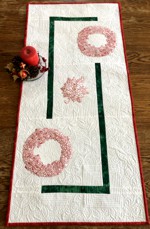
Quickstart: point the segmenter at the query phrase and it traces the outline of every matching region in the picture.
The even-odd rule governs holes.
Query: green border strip
[[[105,122],[104,111],[103,104],[102,87],[101,71],[101,67],[100,63],[96,63],[95,65],[96,77],[96,84],[97,92],[98,110],[99,121],[100,139],[101,151],[102,165],[103,183],[104,185],[108,185],[109,183],[109,172],[108,165],[107,150],[106,133]]]
[[[54,66],[54,37],[55,25],[55,21],[97,21],[97,17],[83,17],[79,18],[73,17],[68,18],[64,17],[50,17],[50,25],[49,42],[49,70],[50,68],[48,75],[48,86],[47,103],[47,119],[52,119],[53,115],[53,90]]]
[[[99,193],[109,194],[110,192],[108,163],[107,154],[106,134],[105,127],[104,111],[103,104],[102,89],[101,72],[101,68],[100,63],[95,63],[96,81],[97,98],[98,106],[99,125],[100,135],[101,154],[102,162],[102,168],[103,182],[103,186],[79,186],[57,185],[43,185],[41,189],[42,194],[43,193],[54,193],[58,192],[65,193],[94,193],[101,194]],[[49,47],[49,64],[50,70],[48,76],[48,101],[47,114],[47,118],[52,118],[53,100],[53,87],[54,65],[54,27],[55,21],[93,21],[91,20],[97,21],[97,18],[74,18],[50,17],[50,26]]]
[[[110,187],[106,185],[100,186],[75,186],[59,185],[55,185],[49,186],[51,185],[44,185],[46,186],[42,186],[42,191],[40,192],[45,193],[57,193],[55,192],[64,193],[85,193],[98,194],[102,193],[104,194],[108,194],[110,193],[109,188]]]
[[[101,70],[101,66],[99,62],[95,64],[96,82],[97,97],[98,109],[99,124],[100,136],[101,153],[102,163],[102,168],[103,182],[103,186],[88,186],[58,185],[43,185],[41,191],[43,193],[54,193],[58,192],[65,193],[94,193],[101,194],[99,193],[110,194],[109,175],[108,165],[107,150],[106,135],[105,124],[104,109],[103,104],[102,87]],[[52,57],[54,56],[54,37],[53,37],[52,42],[52,46],[50,50],[50,57],[49,62],[50,60],[50,66],[52,67],[51,72],[49,75],[50,79],[53,83],[54,62]],[[52,29],[53,28],[52,36],[55,36],[54,35],[54,22],[55,17],[53,17],[53,19],[51,23],[50,24],[50,29]],[[63,18],[63,21],[70,21],[71,19],[72,18]],[[74,22],[76,18],[73,18]],[[47,90],[50,90],[49,86]],[[57,19],[61,20],[59,18],[55,18]],[[53,86],[53,84],[50,85]],[[79,17],[78,20],[79,22]],[[50,44],[49,47],[51,46]]]

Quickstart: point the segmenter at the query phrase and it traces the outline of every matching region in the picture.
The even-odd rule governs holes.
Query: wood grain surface
[[[0,229],[6,228],[5,224],[8,201],[11,168],[12,166],[12,156],[14,144],[16,123],[19,97],[19,90],[20,84],[13,82],[11,77],[5,72],[4,67],[18,52],[23,47],[24,41],[24,33],[26,21],[26,6],[27,0],[1,0],[0,3],[0,68],[0,181]],[[130,72],[131,84],[134,101],[134,105],[139,141],[140,146],[144,177],[149,208],[150,213],[150,78],[150,44],[149,46],[150,38],[150,0],[121,0],[122,8],[122,13],[124,29],[126,42],[127,54]],[[35,228],[43,229],[44,228],[75,228],[99,228],[95,226],[40,226]],[[149,225],[139,226],[98,226],[101,228],[109,229],[118,228],[141,228],[146,229],[150,228]],[[112,2],[110,1],[100,0],[96,2]],[[21,228],[31,228],[31,226],[26,227],[24,226]],[[81,2],[79,1],[71,1],[74,2]],[[40,2],[45,3],[42,1],[35,1]]]

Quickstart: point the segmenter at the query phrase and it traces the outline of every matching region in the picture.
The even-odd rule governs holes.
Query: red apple
[[[26,70],[21,70],[18,75],[23,79],[24,79],[28,76],[29,72]]]
[[[20,55],[21,59],[22,57],[23,62],[24,62],[30,65],[34,66],[38,65],[39,61],[39,57],[35,48],[31,46],[26,46],[21,50]]]

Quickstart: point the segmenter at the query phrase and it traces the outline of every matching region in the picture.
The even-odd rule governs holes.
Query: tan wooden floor
[[[19,99],[19,83],[14,83],[5,71],[4,67],[18,52],[23,47],[24,33],[26,17],[26,6],[27,0],[1,0],[0,3],[0,229],[5,228],[5,223],[9,190],[11,166],[12,166],[12,155],[14,142],[18,103]],[[124,28],[127,50],[127,54],[130,72],[131,84],[133,94],[139,141],[140,145],[143,169],[144,176],[149,207],[149,213],[150,211],[150,0],[121,0],[122,6],[122,12]],[[150,228],[149,224],[142,226],[101,226],[100,228],[110,229],[115,228]],[[70,228],[98,228],[98,226],[70,226]],[[52,229],[57,227],[61,228],[66,228],[66,226],[51,226]],[[100,0],[96,2],[109,2],[111,1]],[[45,226],[37,228],[50,228],[50,227]],[[32,228],[30,226],[21,228]],[[35,2],[44,2],[38,0]]]

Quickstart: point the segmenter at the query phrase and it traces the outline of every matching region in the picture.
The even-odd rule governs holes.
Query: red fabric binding
[[[131,87],[130,75],[129,70],[127,58],[126,49],[125,39],[123,27],[121,11],[121,5],[122,4],[118,3],[119,7],[120,18],[120,22],[122,37],[124,51],[124,55],[126,64],[127,73],[128,77],[128,81],[130,96],[131,100],[132,110],[133,123],[135,135],[137,149],[139,165],[140,169],[141,181],[143,192],[143,196],[145,207],[146,219],[148,223],[150,223],[149,219],[148,206],[146,195],[146,192],[145,187],[143,174],[142,167],[142,163],[140,154],[140,150],[138,138],[136,123],[135,117],[134,106],[133,97]]]

